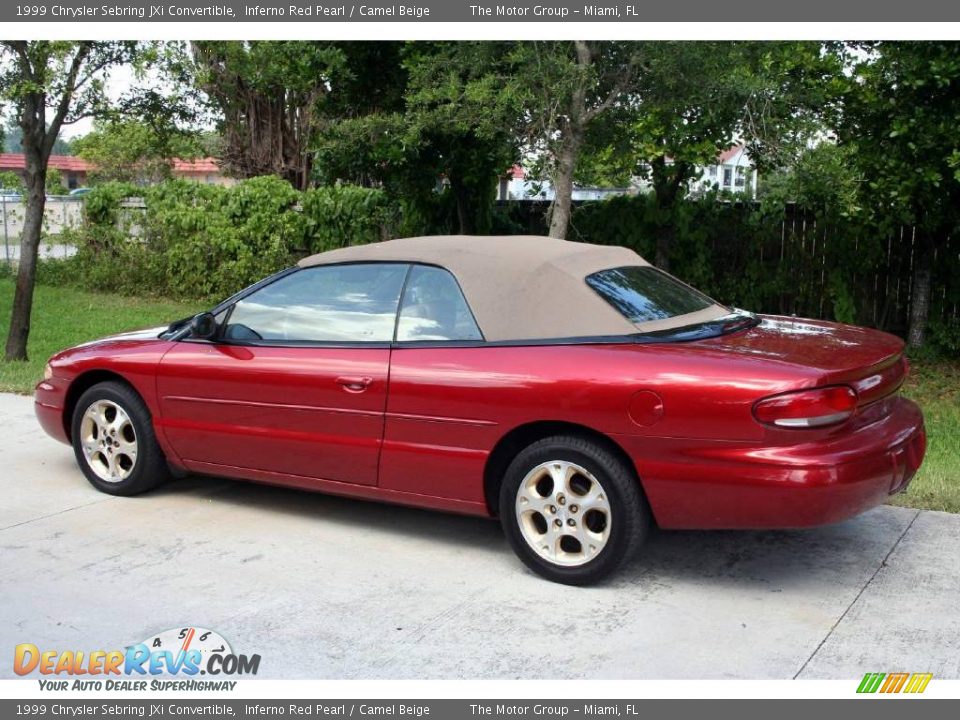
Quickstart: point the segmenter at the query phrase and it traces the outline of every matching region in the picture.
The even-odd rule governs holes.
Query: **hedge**
[[[95,188],[86,198],[83,226],[68,233],[62,241],[75,244],[79,250],[69,265],[74,282],[90,289],[127,293],[150,293],[178,298],[211,299],[224,297],[306,255],[345,245],[368,243],[387,237],[393,217],[385,195],[379,190],[348,186],[319,187],[301,193],[279,178],[267,176],[242,181],[229,187],[177,180],[146,187],[111,182]]]

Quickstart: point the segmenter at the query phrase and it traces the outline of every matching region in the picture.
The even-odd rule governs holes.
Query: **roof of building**
[[[194,173],[203,174],[218,173],[220,168],[215,158],[210,157],[191,160],[173,159],[173,173],[189,174]],[[94,169],[95,165],[75,156],[51,155],[47,167],[69,172],[88,172]],[[1,153],[0,158],[0,170],[23,170],[25,166],[25,155],[21,153]]]
[[[215,158],[210,157],[191,160],[173,159],[173,171],[176,173],[218,173],[220,168]]]
[[[48,168],[71,172],[87,172],[91,167],[91,165],[79,157],[60,155],[51,155],[48,164]],[[24,169],[26,164],[25,155],[21,153],[2,153],[0,156],[0,170],[20,170]]]
[[[455,276],[486,340],[500,341],[630,335],[634,333],[679,327],[720,317],[728,311],[716,305],[696,313],[635,325],[596,293],[585,282],[586,275],[616,267],[650,265],[642,257],[626,247],[593,245],[537,236],[430,236],[401,239],[342,248],[311,256],[300,261],[301,267],[358,262],[390,261],[431,264],[445,268]]]
[[[718,164],[724,164],[735,157],[740,153],[745,150],[745,145],[739,144],[731,147],[721,153],[718,157]]]

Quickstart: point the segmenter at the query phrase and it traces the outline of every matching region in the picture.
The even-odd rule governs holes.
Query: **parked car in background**
[[[11,202],[19,202],[22,200],[22,196],[19,191],[12,189],[0,188],[0,201]]]
[[[324,252],[266,279],[191,319],[81,345],[53,356],[36,391],[36,412],[46,432],[73,446],[81,470],[97,489],[130,496],[154,487],[172,472],[225,476],[356,497],[499,518],[514,550],[529,567],[551,580],[573,584],[595,583],[637,554],[651,528],[799,528],[840,521],[877,505],[906,488],[925,455],[925,433],[920,409],[897,393],[908,370],[901,339],[878,331],[827,322],[757,315],[724,306],[656,268],[628,249],[533,237],[453,237],[403,239]]]
[[[81,197],[91,192],[92,188],[86,187],[78,187],[80,188],[75,188],[69,192],[69,196],[74,197]]]

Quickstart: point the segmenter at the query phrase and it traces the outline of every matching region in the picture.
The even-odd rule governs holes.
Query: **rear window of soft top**
[[[632,322],[636,324],[667,319],[692,313],[711,307],[715,302],[705,295],[652,266],[626,266],[596,272],[586,277],[587,284],[611,305]]]

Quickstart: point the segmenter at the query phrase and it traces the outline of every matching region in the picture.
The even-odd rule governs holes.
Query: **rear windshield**
[[[586,277],[587,284],[634,324],[667,319],[699,311],[715,305],[711,299],[652,266],[627,266],[596,272]]]

